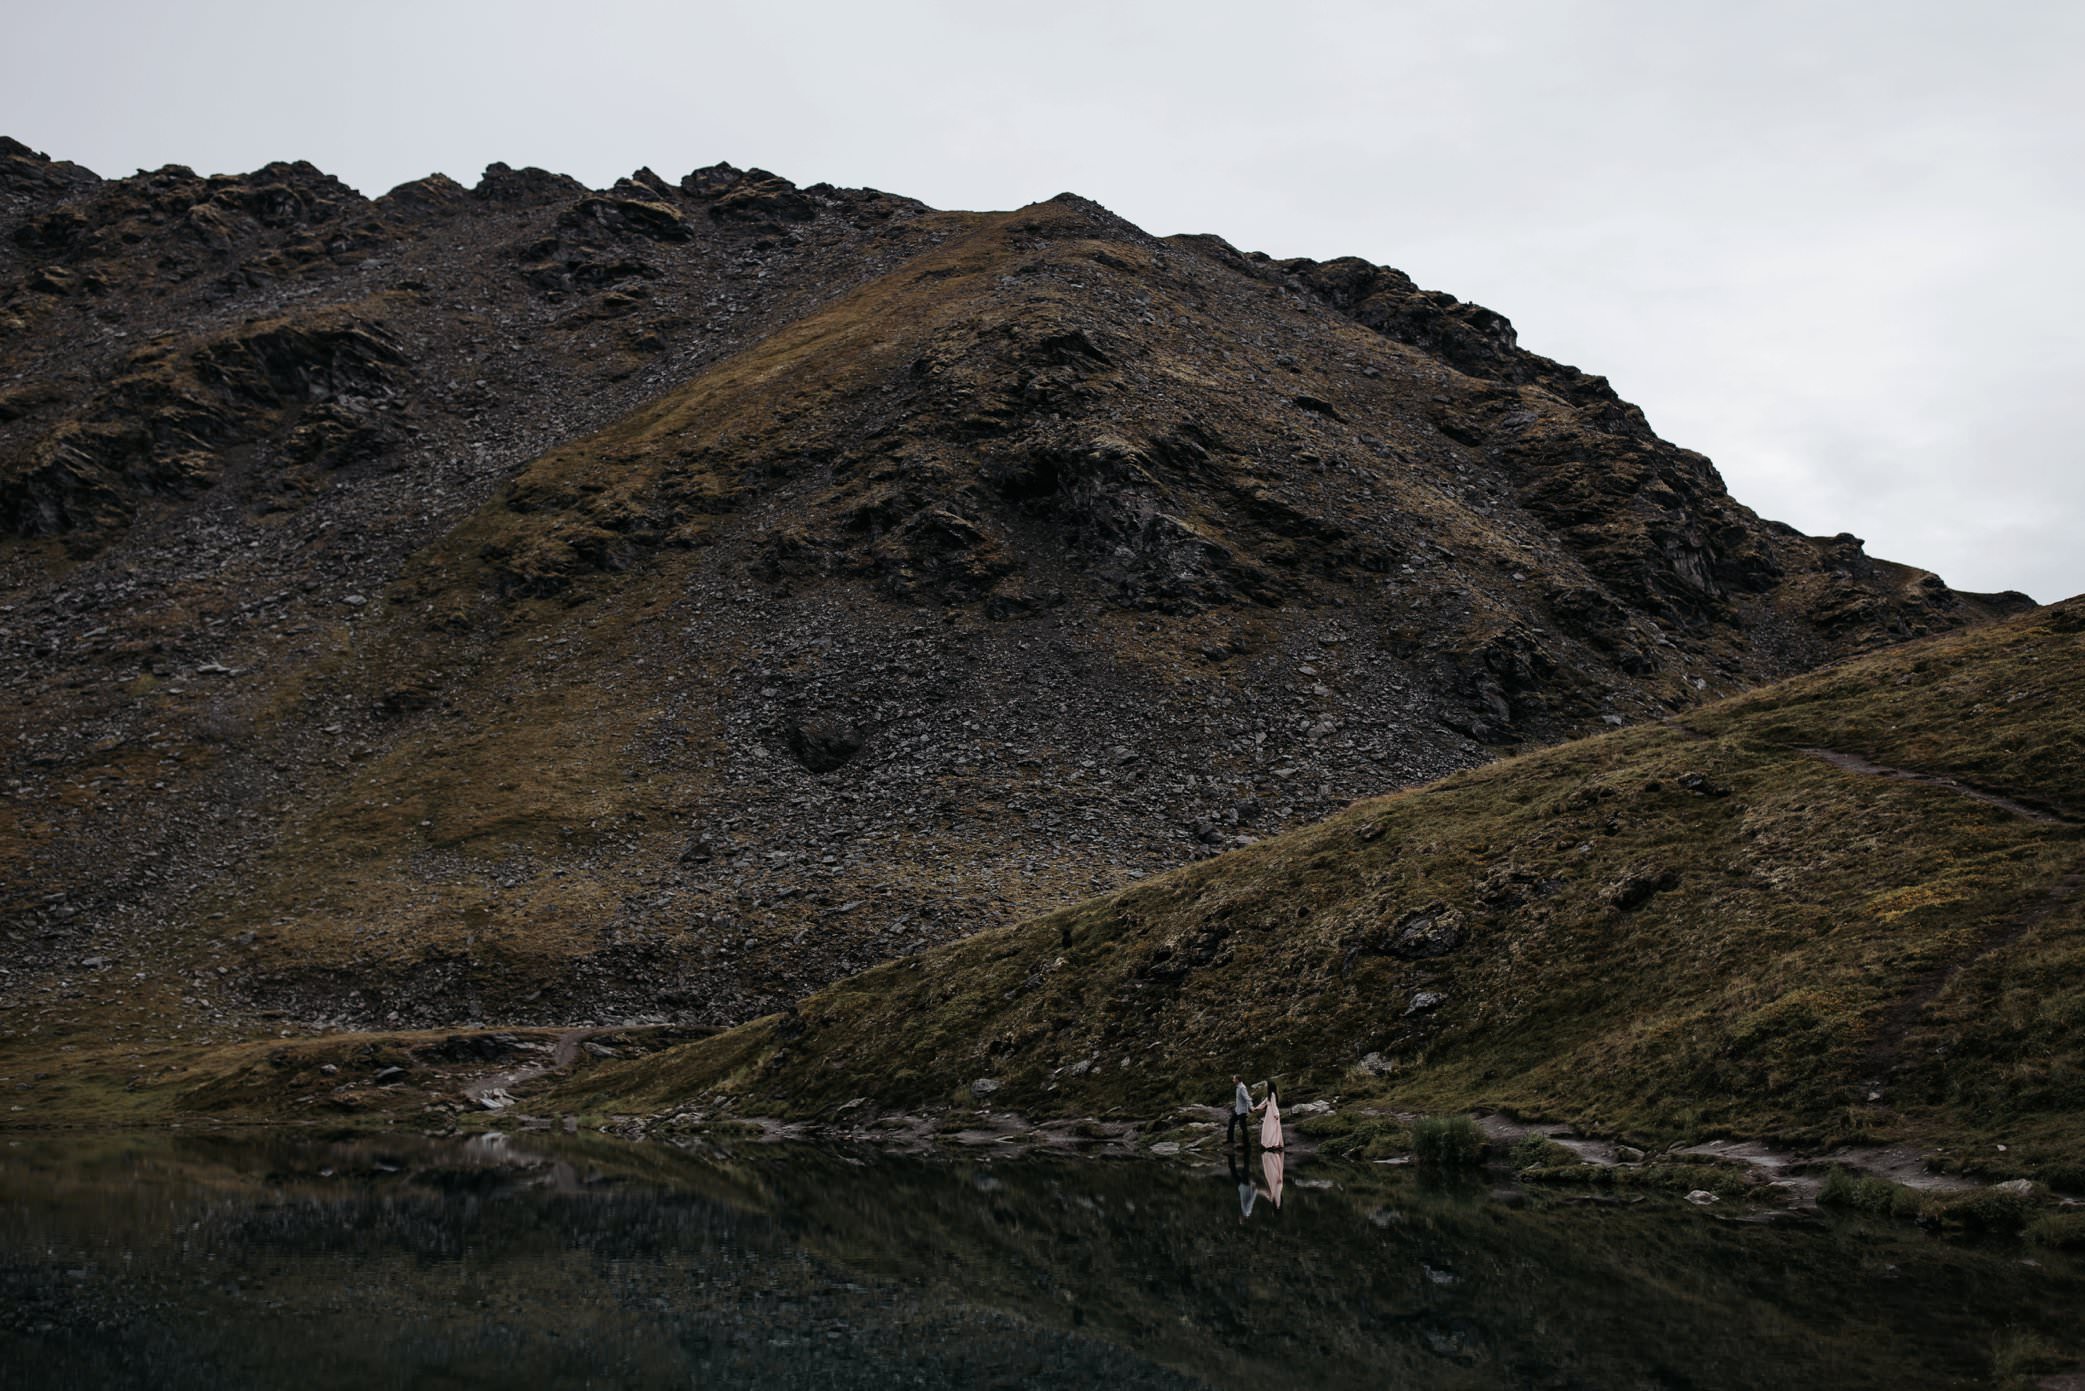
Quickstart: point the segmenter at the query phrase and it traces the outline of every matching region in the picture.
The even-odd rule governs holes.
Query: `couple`
[[[1234,1134],[1242,1132],[1249,1141],[1251,1115],[1256,1111],[1264,1111],[1260,1132],[1260,1145],[1263,1150],[1283,1151],[1285,1147],[1276,1087],[1272,1080],[1267,1083],[1267,1099],[1258,1106],[1253,1104],[1249,1090],[1239,1075],[1234,1074],[1234,1099],[1226,1136],[1227,1150]]]

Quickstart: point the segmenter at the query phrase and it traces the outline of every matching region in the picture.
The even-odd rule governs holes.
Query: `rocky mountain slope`
[[[570,1083],[554,1105],[600,1112],[845,1116],[865,1100],[890,1108],[998,1107],[1031,1116],[1166,1115],[1182,1102],[1220,1100],[1233,1070],[1279,1078],[1291,1103],[1340,1095],[1343,1110],[1510,1108],[1652,1143],[1730,1134],[1810,1143],[1903,1142],[1944,1150],[1964,1165],[2085,1184],[2085,714],[2085,599],[1970,632],[1907,645],[1656,722],[1493,763],[1037,919],[883,966],[815,994],[784,1014]]]
[[[1759,519],[1729,497],[1707,459],[1662,441],[1603,381],[1522,351],[1505,319],[1360,261],[1275,262],[1203,236],[1155,238],[1070,195],[1009,213],[962,213],[718,164],[671,183],[643,170],[605,190],[497,164],[470,190],[436,175],[370,200],[304,163],[207,178],[177,166],[110,181],[0,140],[0,997],[14,1041],[211,1039],[345,1026],[646,1019],[732,1024],[867,965],[1041,912],[1514,748],[1669,713],[1861,649],[2023,608]]]

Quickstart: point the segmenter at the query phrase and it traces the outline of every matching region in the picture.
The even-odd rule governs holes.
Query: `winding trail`
[[[2078,825],[2074,818],[2056,810],[2037,806],[1942,775],[1903,769],[1875,763],[1858,755],[1817,747],[1804,747],[1801,752],[1844,770],[1868,775],[1938,787],[1998,808],[2016,816],[2046,824]]]

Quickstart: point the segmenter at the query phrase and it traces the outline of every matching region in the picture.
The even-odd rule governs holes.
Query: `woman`
[[[1261,1128],[1260,1145],[1263,1150],[1283,1151],[1285,1146],[1276,1086],[1270,1078],[1267,1097],[1263,1105],[1264,1114]]]

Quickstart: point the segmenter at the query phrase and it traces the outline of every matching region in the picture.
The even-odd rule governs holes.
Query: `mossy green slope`
[[[1043,1116],[1120,1108],[1143,1114],[1223,1094],[1231,1071],[1281,1076],[1290,1095],[1363,1094],[1416,1110],[1507,1107],[1649,1138],[1741,1133],[1812,1143],[1867,1137],[1949,1148],[1960,1161],[2057,1175],[2085,1145],[2085,924],[2085,599],[1987,628],[1895,649],[1697,710],[1679,722],[1625,729],[1479,768],[1027,923],[873,969],[806,999],[796,1011],[571,1083],[562,1102],[599,1112],[732,1109],[816,1117],[862,1095],[894,1108],[942,1105],[989,1077],[993,1104]]]

